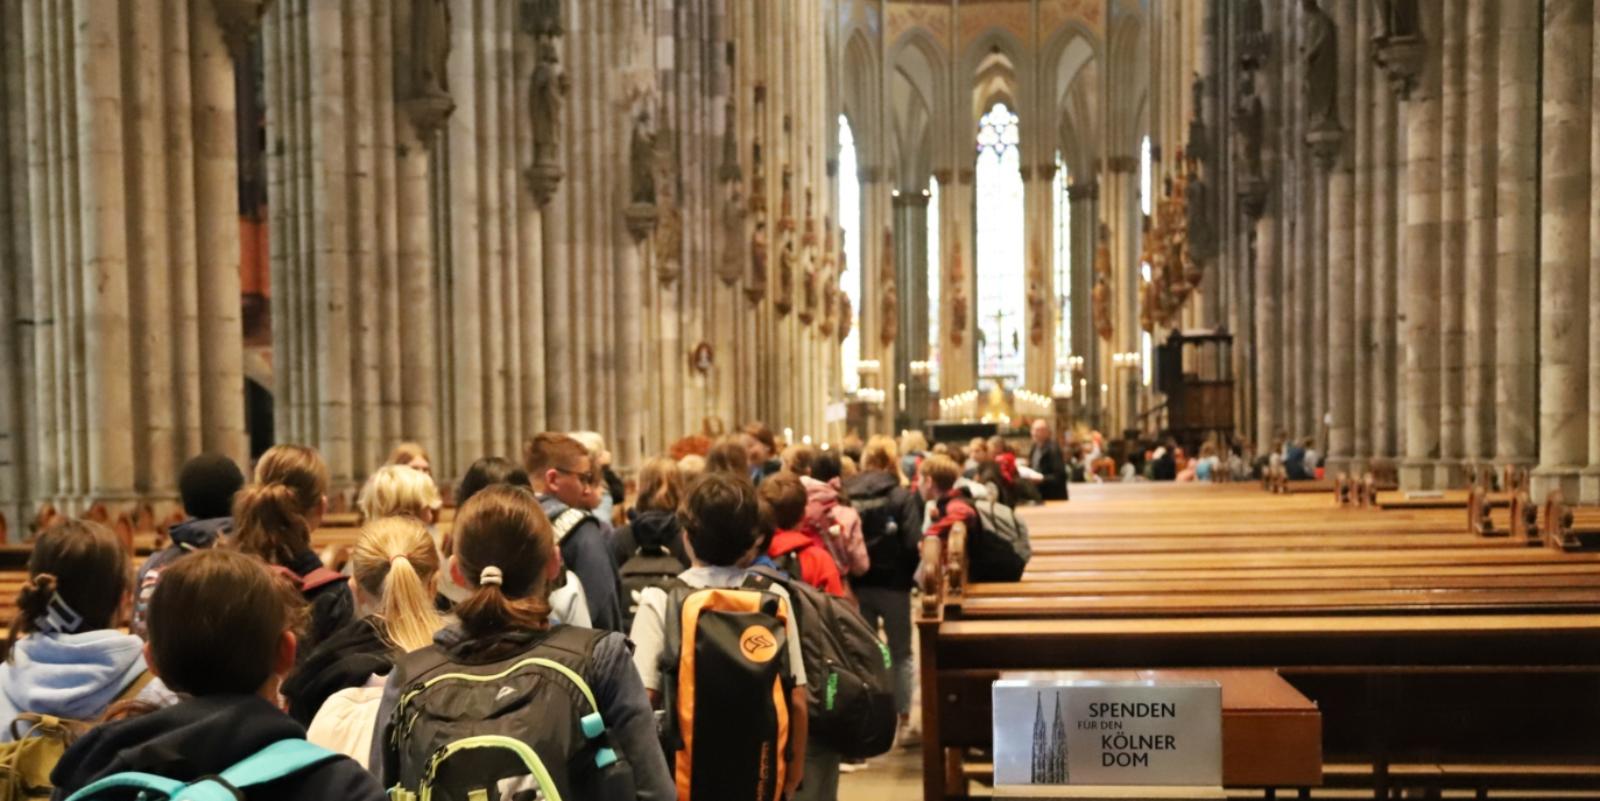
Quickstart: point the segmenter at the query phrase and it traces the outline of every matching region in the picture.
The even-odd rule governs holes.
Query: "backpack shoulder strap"
[[[153,681],[154,676],[148,669],[143,671],[112,700],[113,704],[135,698]]]
[[[186,786],[183,782],[148,773],[130,771],[110,775],[83,787],[68,797],[66,801],[84,801],[106,793],[109,790],[135,790],[141,797],[150,796],[170,799],[179,794]]]
[[[568,507],[551,521],[554,535],[554,541],[559,545],[567,536],[587,519],[593,517],[588,512],[574,508]]]
[[[300,578],[301,588],[302,593],[309,593],[328,585],[341,581],[346,581],[348,577],[327,567],[320,567]]]
[[[291,738],[275,742],[223,771],[218,778],[232,787],[242,789],[266,783],[290,776],[340,756],[335,752],[298,738]]]

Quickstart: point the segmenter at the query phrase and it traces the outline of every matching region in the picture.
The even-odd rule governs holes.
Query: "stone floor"
[[[898,801],[919,798],[921,794],[920,759],[920,750],[896,748],[887,754],[870,760],[867,768],[841,776],[838,801]]]

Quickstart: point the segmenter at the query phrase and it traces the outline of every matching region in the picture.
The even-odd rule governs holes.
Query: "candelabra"
[[[973,389],[940,400],[940,420],[970,420],[976,418],[978,394],[977,390]]]

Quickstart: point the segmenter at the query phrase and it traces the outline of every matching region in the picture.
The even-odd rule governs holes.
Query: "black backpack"
[[[384,732],[383,775],[397,777],[390,798],[429,798],[444,801],[472,801],[483,798],[571,798],[617,800],[636,798],[632,772],[612,747],[592,690],[582,678],[596,644],[608,632],[558,625],[529,647],[500,660],[462,662],[437,644],[406,655],[400,662],[407,682]]]
[[[788,590],[796,619],[808,684],[808,722],[810,734],[821,739],[846,759],[863,759],[883,754],[891,748],[898,720],[890,653],[860,613],[846,600],[815,589],[798,578],[785,579],[769,568],[754,568],[745,586],[763,588],[776,584]]]
[[[975,582],[1014,582],[1020,580],[1031,556],[1031,545],[1026,523],[1016,516],[1011,508],[992,499],[981,501],[969,501],[979,516],[979,526],[967,533],[968,579]]]
[[[652,587],[664,589],[684,570],[683,564],[667,550],[663,548],[652,549],[640,547],[620,566],[619,571],[626,607],[626,622],[629,631],[638,609],[643,591]]]
[[[915,562],[922,532],[914,530],[902,530],[899,521],[899,506],[894,503],[897,487],[892,487],[885,492],[874,494],[851,495],[850,504],[860,515],[864,542],[869,556],[869,564],[875,567],[904,564],[908,561]]]

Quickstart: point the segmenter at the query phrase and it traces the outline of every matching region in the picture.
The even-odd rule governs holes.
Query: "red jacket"
[[[937,503],[937,515],[929,527],[925,530],[924,535],[944,538],[957,522],[964,523],[969,533],[979,524],[979,515],[969,496],[963,489],[955,488],[948,493]]]
[[[791,576],[830,594],[843,597],[846,593],[843,582],[833,556],[816,538],[802,531],[780,529],[775,533],[768,551],[768,556],[781,565],[783,556],[793,553],[799,564],[800,576]]]

